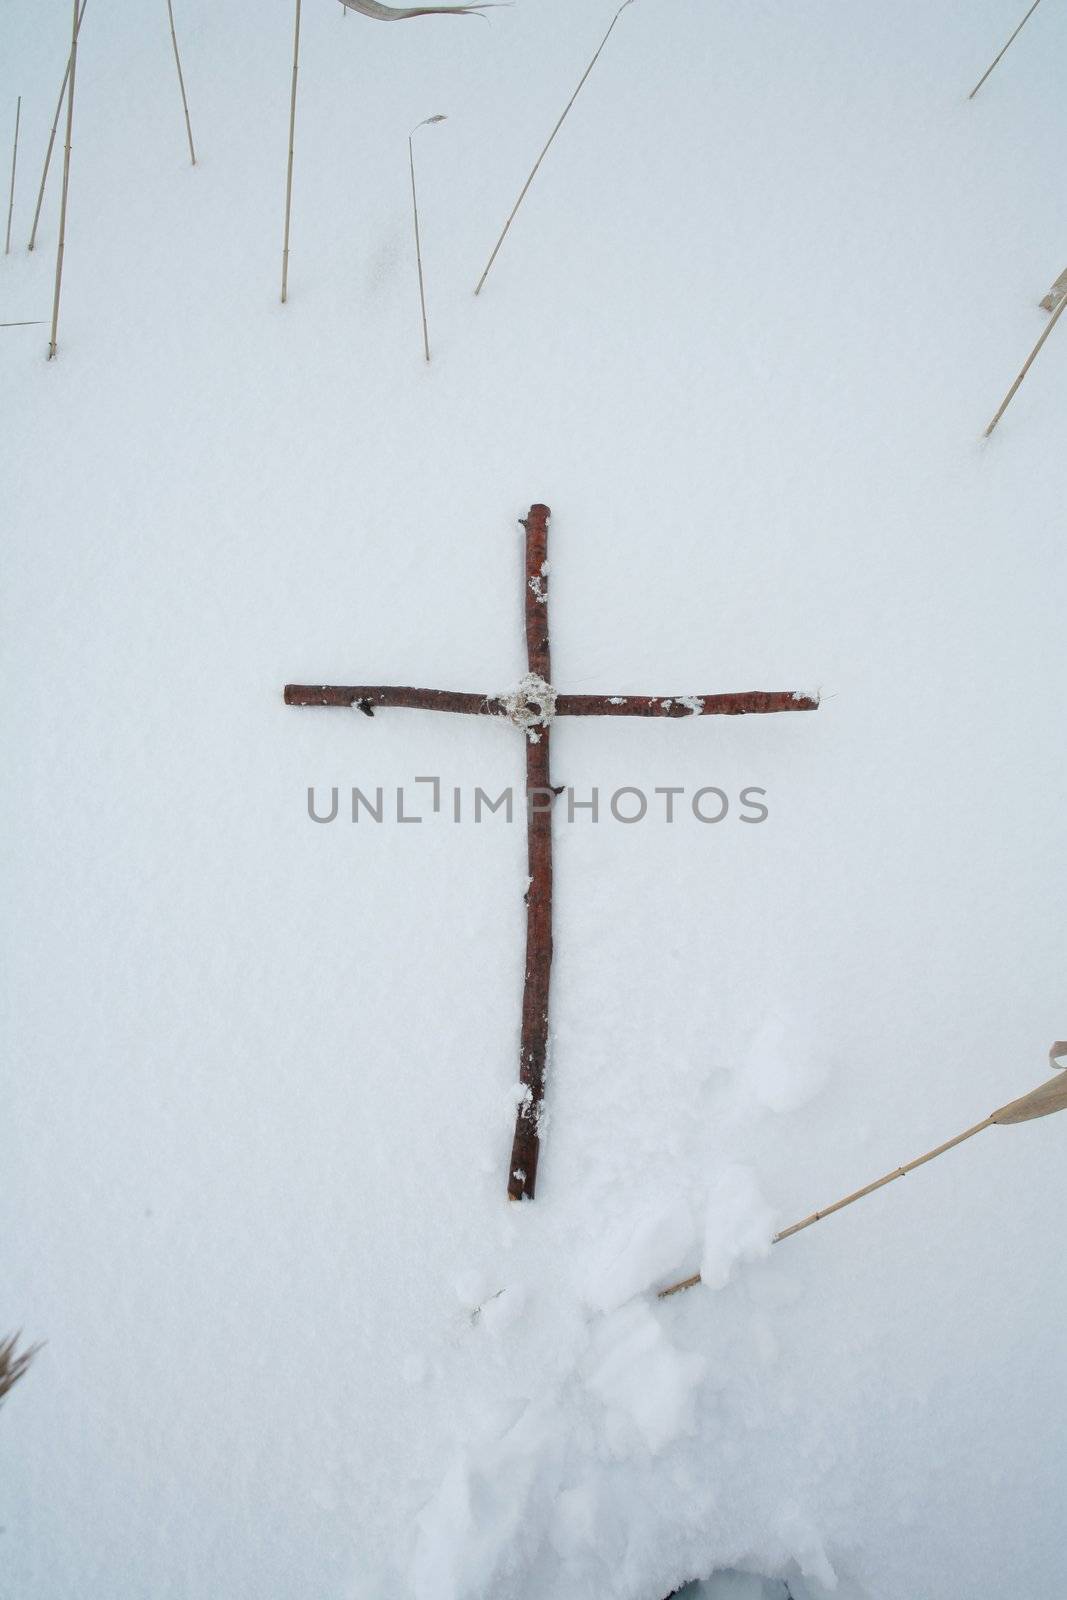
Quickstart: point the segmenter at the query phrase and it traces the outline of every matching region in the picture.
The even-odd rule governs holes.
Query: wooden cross
[[[818,697],[790,691],[752,692],[677,697],[556,694],[551,678],[548,614],[547,505],[534,504],[522,525],[525,529],[525,623],[529,671],[514,694],[502,696],[394,686],[287,685],[283,694],[287,705],[356,707],[370,717],[378,707],[401,707],[508,718],[523,732],[525,742],[528,843],[527,938],[520,1053],[520,1078],[523,1092],[517,1115],[507,1188],[510,1200],[534,1198],[540,1145],[539,1126],[544,1095],[552,950],[552,804],[556,794],[550,778],[550,724],[557,716],[677,717],[695,715],[728,715],[816,710]]]

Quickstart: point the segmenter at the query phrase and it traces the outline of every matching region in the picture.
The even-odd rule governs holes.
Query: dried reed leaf
[[[19,1354],[15,1353],[20,1334],[16,1334],[0,1341],[0,1404],[14,1385],[25,1373],[40,1347],[32,1346]]]
[[[485,9],[498,8],[508,0],[488,0],[475,4],[439,5],[412,7],[397,7],[385,5],[376,0],[340,0],[345,7],[372,18],[385,21],[402,20],[421,16],[442,14],[463,15],[482,13]]]

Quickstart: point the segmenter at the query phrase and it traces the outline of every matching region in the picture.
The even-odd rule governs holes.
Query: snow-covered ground
[[[289,304],[278,303],[292,28],[290,1],[175,0],[199,166],[190,168],[164,6],[90,3],[81,37],[59,360],[45,363],[46,328],[3,329],[5,1058],[0,1129],[0,1326],[49,1343],[0,1414],[0,1595],[5,1600],[658,1600],[684,1581],[730,1570],[787,1580],[795,1600],[1061,1596],[1067,1587],[1067,1301],[1061,1194],[1065,1126],[1000,1129],[771,1252],[768,1234],[958,1131],[1037,1083],[1065,1022],[1067,771],[1064,746],[1067,333],[1057,329],[991,441],[981,431],[1044,325],[1037,303],[1067,262],[1067,7],[1043,5],[974,102],[965,96],[1024,10],[1021,1],[641,0],[626,11],[532,189],[480,299],[471,292],[524,176],[612,15],[585,0],[525,0],[484,20],[424,19],[390,27],[304,0]],[[347,822],[344,795],[436,775],[466,795],[521,782],[520,736],[493,720],[285,708],[285,681],[385,682],[504,693],[523,673],[520,516],[535,499],[550,503],[554,676],[559,690],[629,694],[821,687],[815,716],[558,723],[553,776],[572,787],[764,787],[766,823],[556,821],[556,958],[547,1135],[536,1202],[509,1208],[503,1192],[515,1096],[526,860],[520,822]],[[12,255],[0,264],[0,321],[49,316],[61,162],[54,168],[37,252],[24,250],[70,27],[67,3],[8,0],[0,17],[0,124],[24,96]],[[433,363],[422,362],[407,167],[407,130],[442,111],[416,144]],[[337,823],[308,820],[307,786],[343,792]],[[663,1303],[651,1291],[705,1263],[710,1285]],[[710,1594],[754,1595],[736,1574]]]

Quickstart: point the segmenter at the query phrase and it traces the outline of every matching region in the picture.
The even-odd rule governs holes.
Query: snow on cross
[[[544,504],[534,504],[522,523],[526,535],[524,591],[528,673],[512,695],[492,695],[392,686],[286,685],[285,704],[309,707],[355,707],[371,717],[376,707],[399,707],[501,717],[511,720],[525,735],[528,842],[527,939],[520,1053],[520,1080],[524,1090],[517,1114],[507,1189],[510,1200],[534,1198],[540,1146],[539,1123],[544,1094],[548,1031],[549,985],[552,954],[552,805],[556,795],[550,780],[550,725],[555,716],[615,716],[668,717],[809,711],[818,709],[818,697],[794,691],[755,691],[695,696],[565,695],[552,688],[549,639],[547,534],[550,511]]]

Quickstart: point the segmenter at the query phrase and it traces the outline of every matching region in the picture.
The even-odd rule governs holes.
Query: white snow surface
[[[174,7],[200,164],[189,166],[164,7],[92,3],[81,36],[59,359],[45,363],[46,328],[0,329],[4,418],[4,1114],[0,1124],[0,1327],[48,1343],[0,1413],[0,1593],[4,1600],[650,1600],[717,1572],[709,1595],[938,1600],[979,1594],[1041,1600],[1067,1590],[1067,1288],[1061,1222],[1064,1125],[1000,1128],[773,1250],[767,1234],[920,1153],[1038,1083],[1064,1023],[1066,333],[1054,333],[991,441],[980,434],[1046,320],[1036,305],[1067,260],[1067,7],[1042,6],[974,102],[965,96],[1018,20],[1021,3],[645,0],[628,8],[543,166],[479,299],[471,291],[530,164],[609,22],[611,7],[529,0],[479,19],[429,18],[386,29],[324,0],[304,0],[288,305],[278,303],[293,7],[183,0]],[[553,683],[559,691],[676,697],[821,685],[817,714],[554,723],[554,781],[604,795],[600,823],[557,815],[551,1064],[538,1199],[517,1209],[503,1199],[516,1082],[526,866],[523,822],[454,823],[451,791],[521,783],[522,737],[502,719],[286,708],[284,682],[399,683],[493,692],[523,675],[521,515],[537,499],[551,505]],[[24,96],[12,253],[0,266],[0,320],[49,317],[61,160],[53,170],[37,252],[24,248],[70,29],[67,3],[8,0],[0,17],[0,120]],[[621,786],[765,788],[766,823],[666,821],[614,822],[605,798]],[[407,173],[407,130],[440,111],[415,138],[432,358],[423,362]],[[347,821],[350,786],[422,795],[422,825]],[[307,786],[343,796],[334,825],[308,820]],[[656,1288],[705,1264],[713,1284],[658,1302]],[[442,780],[438,814],[415,776]]]

